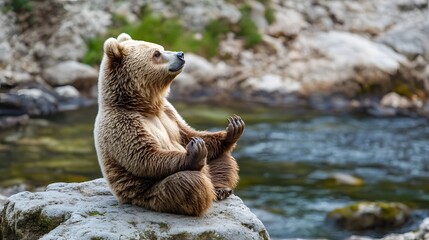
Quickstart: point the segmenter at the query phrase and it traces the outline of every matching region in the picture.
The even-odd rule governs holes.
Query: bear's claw
[[[238,141],[244,131],[245,125],[244,121],[242,120],[240,116],[236,115],[233,116],[228,118],[228,126],[226,130],[227,133],[226,140],[228,142],[234,143]]]
[[[190,163],[191,170],[201,170],[202,166],[203,168],[206,163],[206,160],[208,152],[205,143],[203,139],[199,137],[192,137],[186,148],[187,150],[187,157]]]
[[[233,190],[231,189],[215,189],[217,201],[223,200],[230,196],[232,193],[233,195]]]

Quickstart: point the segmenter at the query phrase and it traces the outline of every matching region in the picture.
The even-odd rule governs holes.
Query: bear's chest
[[[169,118],[165,113],[162,113],[158,116],[154,116],[143,120],[143,124],[145,129],[152,135],[159,144],[162,149],[168,150],[172,150],[185,151],[184,147],[180,145],[180,131],[178,126],[176,122]]]

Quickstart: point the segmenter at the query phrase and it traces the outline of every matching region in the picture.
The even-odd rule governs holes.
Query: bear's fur
[[[213,132],[197,131],[189,127],[166,98],[172,81],[181,71],[184,64],[183,53],[164,51],[162,46],[148,42],[132,40],[128,34],[120,34],[117,39],[109,38],[104,42],[104,56],[100,67],[99,86],[99,109],[95,124],[94,135],[98,159],[104,176],[107,180],[111,189],[120,202],[133,204],[157,211],[198,216],[203,214],[211,206],[213,201],[227,198],[238,182],[238,167],[236,161],[230,154],[244,130],[244,123],[239,116],[230,117],[226,131]]]

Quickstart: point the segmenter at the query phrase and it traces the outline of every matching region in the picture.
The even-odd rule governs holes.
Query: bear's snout
[[[182,51],[178,51],[180,52],[177,52],[177,56],[180,60],[184,60],[184,53]]]
[[[171,59],[170,57],[169,71],[173,73],[175,73],[182,69],[185,63],[184,57],[184,53],[181,51],[179,52],[167,52],[167,54],[171,54],[169,55],[173,57]]]

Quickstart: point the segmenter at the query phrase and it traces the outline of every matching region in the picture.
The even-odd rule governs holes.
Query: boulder
[[[385,44],[389,46],[399,53],[406,56],[410,59],[414,59],[418,56],[422,56],[427,60],[429,60],[429,20],[427,17],[426,19],[418,22],[399,24],[394,28],[386,33],[382,35],[378,38],[378,41]]]
[[[39,86],[38,87],[22,88],[19,87],[12,90],[8,93],[0,93],[0,112],[10,113],[5,115],[15,116],[27,114],[30,116],[44,116],[52,114],[57,112],[58,108],[58,101],[55,92],[45,87]]]
[[[373,42],[365,38],[358,35],[345,32],[332,31],[330,32],[321,32],[304,34],[300,34],[295,42],[293,43],[285,62],[284,74],[289,78],[302,83],[302,94],[307,95],[314,93],[330,95],[336,93],[350,97],[354,97],[360,92],[373,85],[389,82],[391,77],[398,72],[402,65],[407,62],[406,58],[382,44]]]
[[[354,204],[340,208],[335,209],[330,212],[327,217],[329,221],[333,221],[338,226],[348,230],[363,230],[379,228],[386,228],[399,227],[405,223],[410,217],[410,211],[408,207],[401,203],[372,202],[359,202]]]
[[[78,98],[80,95],[79,91],[74,87],[69,85],[65,85],[67,86],[62,86],[54,88],[54,91],[60,96],[66,98]]]
[[[185,56],[186,64],[184,69],[184,73],[188,74],[195,78],[198,81],[204,81],[211,80],[215,75],[215,68],[209,61],[202,57],[195,54],[189,53],[188,52]]]
[[[381,107],[390,108],[395,108],[404,109],[413,107],[413,105],[411,101],[404,97],[394,92],[387,93],[389,94],[384,95],[380,101],[380,105]]]
[[[377,238],[377,240],[415,240],[420,239],[422,240],[429,239],[429,218],[425,218],[422,222],[419,227],[416,231],[409,232],[401,234],[390,234],[382,238]],[[348,240],[374,240],[376,239],[370,237],[356,236],[352,236],[347,239]]]
[[[300,33],[301,30],[309,26],[302,15],[302,14],[292,9],[280,9],[275,12],[275,19],[274,23],[269,26],[267,31],[269,35],[273,36],[278,37],[282,36],[289,37],[295,36]]]
[[[242,86],[251,88],[252,91],[260,91],[273,92],[277,91],[283,93],[289,93],[298,92],[301,88],[300,82],[292,81],[289,79],[282,79],[280,76],[272,74],[267,74],[265,75],[264,75],[260,78],[251,78],[247,79],[245,83],[244,82]]]
[[[98,76],[98,71],[91,67],[85,64],[74,61],[65,61],[44,70],[43,76],[48,83],[53,86],[58,86],[71,85],[82,91],[89,90],[93,86],[97,84]]]
[[[237,196],[232,196],[225,200],[214,204],[207,214],[201,217],[193,217],[155,212],[131,205],[118,203],[117,199],[112,195],[104,178],[81,183],[57,183],[49,185],[45,191],[36,193],[22,192],[9,197],[1,214],[1,229],[0,238],[7,239],[103,239],[269,239],[269,235],[261,222],[243,203]]]

